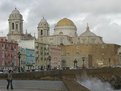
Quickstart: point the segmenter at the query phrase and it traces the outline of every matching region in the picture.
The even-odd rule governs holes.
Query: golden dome
[[[59,26],[72,26],[76,27],[74,23],[69,19],[65,18],[61,19],[60,21],[58,21],[56,26],[58,27]]]

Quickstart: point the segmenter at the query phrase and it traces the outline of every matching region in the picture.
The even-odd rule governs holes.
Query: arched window
[[[72,62],[74,63],[74,68],[78,67],[77,66],[78,61],[76,59]]]
[[[14,29],[14,23],[12,23],[12,29]]]
[[[43,35],[43,30],[41,30],[41,35]]]

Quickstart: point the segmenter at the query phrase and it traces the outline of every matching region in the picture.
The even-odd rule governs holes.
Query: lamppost
[[[51,56],[49,54],[48,59],[49,63],[47,69],[51,69]]]
[[[84,65],[85,57],[82,57],[83,65],[83,69],[85,66]]]
[[[109,57],[109,68],[111,66],[110,61],[111,61]]]
[[[18,56],[19,62],[19,72],[21,72],[20,64],[21,54],[22,53],[18,52]]]
[[[66,62],[63,58],[63,60],[61,60],[61,67],[63,70],[65,66],[66,68]]]
[[[77,68],[77,60],[75,58],[74,63],[74,68]]]

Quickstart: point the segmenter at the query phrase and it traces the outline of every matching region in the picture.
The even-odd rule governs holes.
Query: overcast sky
[[[29,33],[31,33],[34,35],[35,32],[37,35],[37,27],[42,17],[45,17],[49,24],[50,25],[51,33],[53,33],[54,26],[60,19],[65,18],[65,17],[70,19],[74,22],[77,27],[78,35],[85,31],[86,25],[86,23],[88,23],[90,27],[91,31],[102,37],[103,37],[104,42],[109,43],[121,44],[121,0],[0,0],[0,35],[6,35],[8,32],[8,19],[9,15],[15,7],[18,9],[23,16],[24,20],[24,31],[27,29]]]

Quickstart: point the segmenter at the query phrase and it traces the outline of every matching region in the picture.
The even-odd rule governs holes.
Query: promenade
[[[14,89],[13,90],[9,89],[9,90],[6,89],[7,81],[5,80],[0,80],[0,91],[66,91],[63,89],[65,89],[64,85],[62,81],[46,81],[42,80],[44,81],[40,80],[42,81],[36,80],[15,80],[13,81],[13,85]]]

